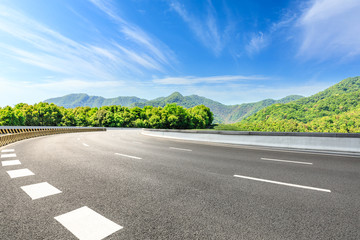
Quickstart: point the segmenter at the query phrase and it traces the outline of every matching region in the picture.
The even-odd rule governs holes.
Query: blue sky
[[[310,95],[322,90],[348,77],[360,75],[360,0],[349,0],[269,1],[215,0],[121,0],[50,0],[1,0],[0,8],[0,106],[11,105],[24,102],[32,104],[50,98],[72,93],[86,93],[103,97],[134,96],[150,99],[178,91],[185,95],[198,94],[226,104],[237,104],[271,98],[277,99],[293,94]]]

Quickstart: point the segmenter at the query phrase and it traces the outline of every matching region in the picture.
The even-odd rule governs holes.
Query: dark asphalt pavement
[[[18,159],[22,165],[0,166],[0,239],[8,240],[17,239],[77,239],[74,234],[53,218],[86,206],[124,228],[113,233],[104,239],[263,239],[285,240],[294,239],[360,239],[360,156],[346,156],[295,151],[288,151],[221,144],[198,143],[152,137],[142,135],[140,130],[109,130],[105,132],[75,133],[42,137],[18,142],[0,149],[14,149],[17,158],[0,158],[1,161]],[[20,187],[45,181],[63,192],[33,200]],[[24,168],[31,170],[35,175],[11,179],[6,171]],[[291,184],[329,190],[328,192],[285,185]],[[305,164],[266,160],[268,159],[313,163]],[[264,180],[263,181],[234,177],[234,174]],[[284,183],[284,185],[267,182],[269,180]]]

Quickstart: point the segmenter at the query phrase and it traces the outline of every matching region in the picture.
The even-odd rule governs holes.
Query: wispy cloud
[[[216,88],[208,86],[205,86],[201,88],[195,87],[190,87],[181,92],[183,93],[188,94],[195,94],[209,98],[220,102],[224,104],[237,104],[254,102],[259,101],[270,98],[273,99],[280,99],[290,95],[298,95],[309,96],[323,90],[327,88],[331,84],[325,83],[312,83],[306,82],[306,83],[295,85],[284,85],[274,84],[270,86],[262,84],[242,83],[237,83],[224,85],[220,85]]]
[[[152,37],[142,29],[138,26],[127,21],[121,17],[116,13],[115,8],[111,1],[99,0],[88,0],[93,4],[119,25],[120,31],[124,34],[126,38],[130,39],[136,43],[141,47],[148,51],[155,57],[157,61],[161,62],[162,64],[171,65],[175,58],[173,52],[163,43],[162,43],[154,37]]]
[[[264,80],[268,79],[266,77],[258,76],[253,76],[231,75],[222,75],[224,76],[220,76],[198,77],[191,76],[179,77],[168,77],[157,79],[153,79],[153,82],[157,84],[176,85],[186,85],[205,84],[217,84],[233,82],[245,81],[256,80]]]
[[[112,40],[102,41],[101,45],[97,44],[79,42],[71,39],[20,12],[0,4],[0,32],[4,32],[13,38],[17,44],[7,41],[0,44],[1,54],[25,63],[30,64],[51,71],[63,74],[69,77],[84,78],[91,80],[101,79],[104,80],[113,80],[129,78],[135,74],[144,74],[146,70],[165,72],[164,67],[170,60],[161,50],[151,45],[151,39],[143,32],[139,30],[128,31],[133,35],[132,40],[137,38],[136,42],[142,41],[147,51],[139,47],[131,48],[122,41],[116,42]],[[170,53],[166,50],[166,54]]]
[[[334,57],[346,58],[360,54],[360,31],[359,27],[360,17],[360,1],[356,0],[344,0],[340,1],[336,0],[314,0],[309,7],[305,9],[298,21],[298,26],[302,30],[302,34],[301,38],[302,42],[299,52],[299,56],[307,58],[312,58],[324,60]]]
[[[45,79],[38,82],[26,81],[16,81],[9,79],[5,79],[0,77],[0,81],[1,91],[4,93],[17,93],[15,94],[0,94],[0,107],[4,107],[6,103],[7,104],[14,104],[24,102],[31,104],[42,101],[50,97],[65,95],[65,94],[81,92],[98,94],[102,91],[108,92],[109,89],[121,89],[125,86],[122,82],[116,81],[105,81],[101,80],[97,81],[90,81],[82,79],[69,78],[63,79],[58,79],[50,77],[51,78],[46,77]]]
[[[217,56],[219,56],[225,47],[227,43],[228,32],[232,29],[234,25],[230,20],[224,29],[220,29],[219,24],[217,18],[217,13],[211,2],[212,1],[208,1],[207,8],[207,14],[205,18],[203,18],[194,15],[189,12],[184,5],[175,0],[172,1],[170,1],[170,5],[171,9],[175,11],[183,20],[189,27],[195,35],[198,40],[206,47],[210,49]]]
[[[245,47],[246,52],[251,56],[258,53],[269,44],[269,41],[267,37],[266,38],[262,32],[258,32],[260,33],[254,35],[250,40],[249,42]]]
[[[250,38],[248,42],[245,46],[245,50],[246,52],[250,57],[259,53],[263,50],[267,48],[272,42],[275,35],[282,31],[284,29],[286,29],[293,25],[296,19],[296,14],[288,12],[287,13],[281,16],[279,21],[276,21],[271,24],[264,32],[260,31],[256,33],[252,33]],[[288,39],[281,39],[282,41],[286,41]],[[287,38],[289,38],[289,35],[287,35]],[[286,33],[289,34],[289,32]]]

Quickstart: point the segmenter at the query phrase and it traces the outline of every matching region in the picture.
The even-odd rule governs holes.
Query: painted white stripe
[[[86,147],[89,147],[89,145],[85,143],[82,144]]]
[[[1,158],[7,158],[16,157],[16,154],[14,153],[10,153],[12,154],[1,154]]]
[[[9,160],[7,161],[2,161],[2,166],[8,166],[19,165],[22,163],[18,160]]]
[[[46,182],[41,183],[24,186],[22,186],[21,189],[27,193],[32,199],[33,200],[49,196],[56,194],[61,193],[61,191],[53,186]]]
[[[289,163],[303,164],[308,165],[313,165],[313,163],[309,162],[294,161],[288,160],[273,159],[269,158],[261,158],[261,160],[270,161],[284,162]]]
[[[13,152],[16,150],[12,149],[5,149],[0,152],[4,153]]]
[[[80,240],[100,240],[106,237],[123,228],[123,227],[115,223],[96,212],[86,206],[77,209],[54,218],[60,223]]]
[[[117,155],[130,158],[137,159],[142,159],[142,158],[134,156],[127,155],[118,153],[114,153]]]
[[[252,180],[264,182],[276,184],[288,186],[300,188],[312,190],[318,191],[329,192],[330,194],[331,190],[326,189],[318,188],[307,186],[294,184],[282,182],[275,181],[263,179],[250,177],[246,176],[238,175],[234,175],[234,177],[242,178]]]
[[[22,169],[7,171],[8,175],[9,173],[10,178],[15,178],[28,176],[35,175],[34,173],[29,170],[30,169],[24,168],[26,169]]]
[[[172,147],[168,147],[171,149],[183,151],[193,151],[191,149],[187,149]]]

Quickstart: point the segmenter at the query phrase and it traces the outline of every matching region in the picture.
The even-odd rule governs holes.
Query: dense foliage
[[[207,98],[196,95],[184,96],[177,92],[174,93],[166,97],[162,97],[151,100],[142,99],[135,97],[128,97],[106,98],[95,96],[89,96],[86,94],[72,94],[57,98],[48,99],[44,101],[68,108],[73,108],[81,106],[98,107],[114,105],[119,105],[129,107],[138,107],[142,108],[146,106],[160,107],[164,107],[168,104],[176,103],[178,105],[187,108],[191,108],[200,105],[204,105],[210,108],[210,109],[214,114],[214,122],[219,123],[235,123],[253,114],[266,107],[276,103],[287,103],[302,98],[302,96],[297,95],[293,95],[280,99],[281,100],[266,99],[262,101],[251,103],[246,103],[239,105],[225,105]]]
[[[97,108],[83,107],[70,108],[58,107],[56,104],[42,103],[31,105],[21,103],[12,108],[8,106],[4,108],[0,108],[0,125],[5,126],[85,126],[108,127],[128,127],[151,128],[168,128],[181,129],[204,128],[208,127],[212,124],[213,118],[212,111],[203,105],[196,106],[192,108],[186,109],[175,104],[169,104],[164,107],[158,107],[146,106],[142,108],[137,107],[131,108],[116,105]]]
[[[338,132],[351,133],[360,132],[360,77],[356,77],[346,79],[324,91],[307,98],[303,98],[294,102],[283,104],[275,104],[264,109],[238,123],[230,125],[221,125],[216,128],[221,129],[248,131],[263,131],[308,132]]]

